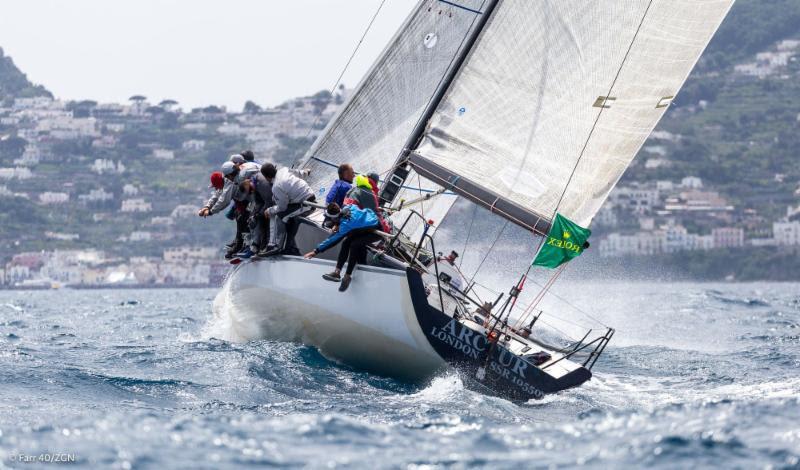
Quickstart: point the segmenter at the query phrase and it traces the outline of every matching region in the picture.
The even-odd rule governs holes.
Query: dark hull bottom
[[[409,269],[407,273],[413,305],[421,328],[433,348],[445,361],[458,370],[467,387],[476,391],[517,401],[524,401],[543,398],[545,394],[553,393],[578,386],[590,379],[592,375],[588,369],[581,367],[566,374],[559,378],[555,378],[498,344],[492,347],[485,335],[472,330],[433,307],[428,302],[423,281],[418,273]],[[481,369],[485,374],[478,374]]]

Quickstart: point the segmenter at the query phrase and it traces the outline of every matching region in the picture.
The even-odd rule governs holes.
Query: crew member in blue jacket
[[[329,204],[325,212],[325,216],[336,223],[333,233],[313,250],[305,255],[305,259],[310,259],[343,241],[337,261],[335,270],[331,273],[323,275],[324,279],[334,282],[340,282],[339,292],[344,292],[349,286],[354,270],[358,263],[366,264],[367,246],[381,240],[381,236],[375,233],[381,228],[380,222],[375,212],[369,209],[361,209],[353,205],[348,205],[341,209],[336,202]],[[344,265],[347,260],[347,267],[345,275],[341,277],[341,271]]]
[[[340,208],[345,206],[344,201],[345,197],[352,187],[353,180],[355,177],[355,173],[351,165],[343,162],[338,168],[338,178],[331,187],[326,196],[326,204],[337,203]],[[333,221],[327,218],[326,217],[324,225],[329,228],[333,227],[335,225]]]

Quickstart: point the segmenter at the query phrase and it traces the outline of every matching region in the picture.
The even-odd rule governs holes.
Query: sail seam
[[[584,144],[563,191],[554,209],[553,218],[555,218],[561,204],[581,162],[595,130],[606,107],[601,107]],[[605,96],[610,97],[631,52],[649,12],[654,0],[650,0],[625,54],[609,89]]]

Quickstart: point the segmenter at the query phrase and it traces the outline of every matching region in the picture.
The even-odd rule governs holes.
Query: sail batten
[[[505,218],[531,229],[532,217],[551,218],[557,211],[587,226],[674,98],[734,0],[624,0],[562,1],[500,0],[492,16],[430,120],[421,141],[408,160],[416,171],[424,176],[445,185],[457,177],[470,183],[472,198],[454,187],[455,191],[486,207],[493,196],[506,205]]]

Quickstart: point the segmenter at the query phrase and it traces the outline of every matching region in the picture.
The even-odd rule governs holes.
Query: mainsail
[[[464,64],[433,113],[418,147],[409,156],[407,162],[420,174],[526,228],[545,234],[556,211],[587,227],[670,104],[730,8],[734,0],[590,0],[580,1],[550,0],[499,0]]]
[[[383,175],[391,168],[413,128],[419,120],[452,63],[464,44],[485,0],[460,0],[456,3],[437,0],[421,0],[398,32],[360,83],[349,100],[308,152],[304,166],[313,170],[308,181],[317,193],[324,193],[331,183],[332,167],[347,162],[360,172],[375,171]]]

